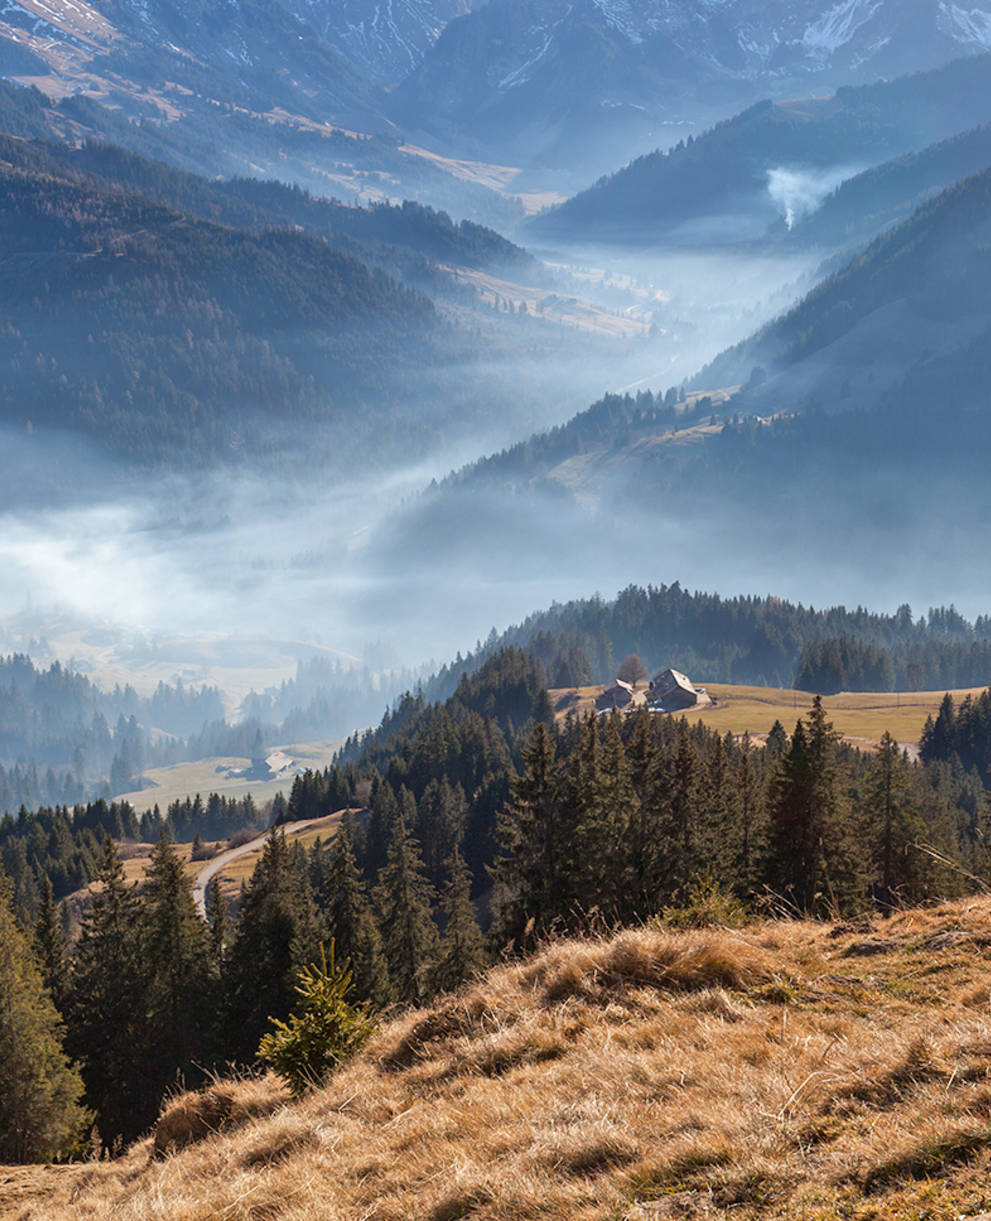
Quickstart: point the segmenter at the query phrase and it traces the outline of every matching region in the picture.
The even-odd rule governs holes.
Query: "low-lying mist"
[[[292,486],[233,474],[168,479],[160,487],[72,507],[22,511],[9,506],[0,517],[0,560],[7,575],[0,598],[0,614],[21,624],[57,624],[64,628],[63,661],[73,656],[73,629],[99,626],[125,638],[171,639],[170,657],[182,657],[182,645],[220,637],[264,638],[283,656],[316,645],[361,659],[377,641],[393,664],[413,667],[446,661],[489,633],[554,602],[599,592],[608,597],[628,584],[673,583],[725,593],[768,593],[814,605],[859,604],[888,611],[908,600],[916,609],[953,602],[970,617],[991,607],[991,581],[973,533],[949,534],[945,519],[961,495],[948,479],[940,516],[907,497],[899,480],[877,477],[867,489],[837,480],[834,498],[820,488],[803,503],[793,489],[766,488],[759,500],[738,504],[704,481],[681,496],[667,497],[633,472],[583,496],[582,487],[420,494],[432,468],[427,463],[378,478],[325,483],[311,473]],[[27,638],[7,633],[4,648],[27,647]]]
[[[682,381],[727,343],[737,340],[789,302],[810,274],[809,262],[661,251],[648,254],[563,251],[563,275],[606,310],[654,322],[655,334],[632,343],[608,345],[563,328],[557,356],[544,344],[540,361],[528,351],[526,319],[520,319],[518,360],[508,344],[499,359],[431,373],[435,393],[470,378],[493,391],[489,416],[461,427],[444,406],[409,386],[409,457],[344,465],[335,461],[333,432],[289,432],[275,419],[270,426],[279,461],[165,474],[130,468],[69,436],[16,434],[3,439],[9,473],[0,501],[1,616],[9,623],[1,647],[26,649],[42,621],[63,661],[71,659],[79,630],[97,625],[114,637],[196,641],[236,636],[282,642],[272,652],[285,660],[295,646],[318,646],[360,659],[382,645],[396,666],[420,667],[467,650],[489,632],[552,602],[639,583],[679,580],[723,591],[771,591],[799,599],[862,598],[887,604],[887,592],[857,573],[828,577],[826,565],[799,567],[756,539],[725,536],[720,523],[699,515],[702,506],[658,504],[648,484],[636,489],[637,513],[612,513],[607,502],[590,512],[561,497],[474,499],[455,508],[453,521],[424,512],[423,489],[463,464],[566,420],[608,391],[666,388]],[[905,600],[892,584],[890,599]]]

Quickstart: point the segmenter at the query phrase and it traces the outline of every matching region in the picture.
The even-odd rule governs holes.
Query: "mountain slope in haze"
[[[208,223],[140,197],[66,178],[0,167],[0,233],[3,239],[3,274],[0,278],[0,370],[4,423],[21,428],[47,427],[84,432],[117,449],[145,459],[178,454],[220,457],[241,445],[255,446],[295,421],[325,419],[382,387],[383,368],[412,355],[438,326],[430,301],[306,234],[272,230],[257,235]]]
[[[813,399],[830,408],[867,405],[904,379],[907,368],[922,360],[958,358],[962,376],[967,362],[965,352],[991,325],[991,169],[960,182],[921,208],[912,218],[876,240],[843,269],[826,280],[790,311],[735,348],[719,357],[700,374],[695,384],[726,385],[746,381],[757,365],[767,378],[750,392],[755,411],[773,402],[781,410]],[[981,394],[979,381],[970,390]]]
[[[928,604],[934,590],[976,614],[991,598],[979,525],[991,511],[991,493],[984,469],[991,436],[986,404],[991,375],[991,169],[954,186],[875,242],[783,316],[717,359],[694,379],[691,392],[608,397],[566,425],[479,462],[424,494],[377,541],[376,564],[395,579],[414,580],[427,540],[443,553],[450,580],[468,583],[503,572],[519,583],[538,581],[558,599],[572,597],[577,579],[657,581],[676,577],[691,587],[773,588],[793,600]]]
[[[796,221],[842,179],[869,165],[875,165],[991,121],[991,55],[979,55],[930,72],[870,86],[841,88],[834,97],[776,104],[766,100],[665,153],[655,150],[531,221],[530,231],[545,238],[581,241],[647,242],[680,237],[685,242],[737,241],[762,236],[767,227],[791,212]]]
[[[991,123],[867,170],[843,182],[818,207],[792,226],[786,237],[787,245],[834,248],[865,243],[886,228],[907,218],[929,198],[959,181],[991,166]]]
[[[224,181],[208,180],[114,146],[87,141],[78,145],[0,137],[0,162],[14,168],[63,176],[79,176],[109,190],[133,191],[157,202],[221,224],[260,232],[266,228],[296,228],[324,239],[352,254],[381,257],[385,247],[420,257],[422,261],[540,278],[543,270],[537,260],[490,229],[465,220],[456,224],[444,213],[407,201],[401,206],[356,207],[312,196],[304,190],[278,182],[241,178]]]
[[[390,125],[357,113],[354,120],[374,133],[352,131],[328,120],[341,112],[327,95],[336,77],[319,67],[321,86],[298,90],[291,72],[279,75],[279,97],[267,93],[264,73],[240,64],[238,82],[230,82],[229,67],[214,71],[185,56],[179,74],[168,61],[155,65],[153,47],[139,68],[117,63],[108,81],[88,81],[107,106],[87,94],[65,91],[87,87],[88,78],[53,75],[42,67],[25,76],[9,68],[13,76],[40,83],[50,94],[0,78],[0,132],[76,142],[88,137],[121,146],[183,169],[210,176],[270,176],[300,183],[318,194],[369,201],[416,200],[474,220],[508,229],[522,217],[521,203],[502,191],[513,171],[449,160],[403,142]],[[203,76],[195,84],[179,86],[174,82],[195,71]],[[11,45],[0,35],[0,75],[4,70],[3,53]]]
[[[372,1042],[323,1087],[294,1103],[274,1078],[219,1082],[202,1095],[185,1094],[168,1104],[153,1134],[116,1160],[4,1170],[5,1188],[22,1221],[94,1221],[112,1214],[124,1221],[164,1221],[182,1210],[245,1221],[261,1212],[277,1221],[364,1216],[422,1221],[471,1216],[479,1221],[538,1215],[552,1221],[709,1217],[780,1221],[806,1213],[830,1221],[851,1217],[976,1216],[986,1202],[991,1160],[986,1114],[988,984],[982,953],[990,912],[987,898],[972,898],[871,921],[836,926],[790,921],[686,932],[654,927],[550,944],[532,957],[492,970],[464,990],[386,1023]]]
[[[11,0],[0,17],[0,69],[5,75],[50,76],[75,90],[87,88],[133,107],[143,106],[149,117],[178,109],[189,90],[209,98],[267,111],[282,106],[294,113],[386,126],[380,115],[378,90],[328,45],[287,5],[259,3],[255,0],[180,0],[175,4],[157,0],[139,4],[123,0],[56,0],[43,6]],[[26,53],[49,70],[19,72],[17,58]]]
[[[690,0],[650,0],[635,5],[624,0],[494,0],[465,17],[451,21],[416,72],[395,91],[391,113],[437,134],[535,154],[563,142],[574,155],[613,119],[640,116],[643,132],[654,126],[656,142],[666,123],[725,111],[762,95],[786,96],[935,67],[957,56],[991,49],[991,8],[963,8],[933,0],[799,0],[777,0],[763,4],[742,0],[700,5]]]
[[[109,145],[65,144],[0,136],[0,232],[5,233],[0,288],[0,377],[4,422],[57,494],[97,494],[96,485],[73,484],[68,466],[42,457],[65,438],[85,436],[102,449],[167,466],[298,463],[301,441],[310,460],[322,456],[335,470],[367,463],[406,467],[441,445],[490,448],[560,408],[586,399],[590,364],[608,360],[611,370],[633,368],[649,337],[642,323],[609,329],[614,317],[587,305],[571,326],[502,303],[500,292],[552,298],[550,271],[491,230],[415,204],[356,208],[313,197],[299,188],[255,180],[210,181]],[[45,498],[45,481],[12,475],[7,496]]]

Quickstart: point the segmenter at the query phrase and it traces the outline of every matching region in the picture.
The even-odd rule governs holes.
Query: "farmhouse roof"
[[[670,668],[658,674],[652,681],[651,687],[659,694],[680,690],[688,694],[697,695],[696,690],[687,676],[679,671]]]

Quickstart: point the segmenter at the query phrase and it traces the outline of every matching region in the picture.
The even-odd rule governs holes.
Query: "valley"
[[[487,0],[10,0],[0,13],[0,1083],[0,1218],[321,1221],[643,1221],[653,1218],[978,1221],[989,1214],[987,896],[991,887],[991,576],[986,565],[991,349],[991,8],[895,0]]]

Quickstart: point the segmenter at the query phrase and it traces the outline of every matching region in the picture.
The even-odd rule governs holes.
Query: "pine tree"
[[[922,879],[926,869],[916,844],[921,836],[921,823],[898,743],[885,731],[874,758],[867,798],[867,832],[870,857],[874,869],[876,900],[883,910],[890,910],[900,902],[911,903],[922,897]]]
[[[393,998],[380,935],[352,847],[350,820],[346,818],[328,851],[330,855],[324,915],[327,931],[335,946],[335,956],[342,969],[351,971],[356,998],[382,1008]]]
[[[598,717],[591,717],[587,720],[572,775],[570,802],[576,818],[573,849],[574,895],[580,910],[587,913],[596,909],[615,921],[622,906],[626,872],[624,854],[634,803],[634,795],[629,765],[619,729],[619,716],[612,716],[607,719],[604,733],[600,734]]]
[[[418,837],[422,845],[425,866],[434,885],[439,885],[444,875],[445,865],[452,853],[461,843],[465,831],[466,803],[461,785],[452,786],[445,774],[440,780],[432,779],[427,785],[417,806],[418,816]]]
[[[626,832],[624,883],[626,898],[623,913],[627,920],[645,917],[656,910],[655,902],[658,890],[659,798],[654,786],[657,770],[655,762],[658,750],[651,713],[645,710],[637,714],[628,749],[633,804]]]
[[[206,893],[206,914],[209,930],[210,958],[215,976],[222,976],[224,969],[226,948],[230,934],[230,924],[227,903],[221,891],[219,879],[215,878],[208,885]]]
[[[163,833],[152,852],[142,900],[142,936],[147,986],[147,1014],[149,1039],[156,1051],[145,1074],[149,1084],[161,1096],[177,1078],[185,1078],[206,1055],[212,1019],[208,931],[195,906],[190,883],[178,855]]]
[[[435,983],[438,990],[452,990],[478,973],[485,966],[486,958],[484,942],[470,897],[472,880],[471,874],[459,851],[455,849],[448,863],[449,876],[441,896],[441,909],[445,922],[440,959],[435,974]]]
[[[739,758],[735,772],[734,782],[738,800],[738,820],[734,835],[730,869],[733,887],[740,898],[745,898],[753,893],[757,886],[766,854],[766,808],[764,787],[754,763],[754,753],[749,734],[745,733],[739,749]]]
[[[71,1149],[87,1118],[79,1102],[84,1086],[76,1070],[70,1065],[62,1047],[63,1025],[41,978],[40,966],[32,954],[28,940],[18,927],[12,911],[12,890],[9,880],[0,873],[0,1162],[13,1163],[49,1160]]]
[[[521,945],[526,937],[547,929],[564,910],[570,887],[568,871],[573,825],[564,800],[562,775],[553,734],[542,722],[522,749],[523,775],[512,782],[512,799],[497,819],[497,837],[502,852],[492,869],[496,890],[496,927],[499,938]]]
[[[270,1018],[286,1019],[294,1002],[296,973],[316,958],[320,949],[317,918],[304,859],[287,843],[284,832],[277,828],[266,840],[258,863],[244,891],[236,927],[226,959],[227,1024],[227,1048],[235,1058],[245,1063],[252,1059]]]
[[[703,867],[699,839],[699,804],[701,777],[698,756],[688,731],[687,723],[683,718],[678,724],[677,737],[673,754],[660,753],[657,765],[661,773],[652,781],[660,802],[658,855],[660,866],[658,872],[659,892],[654,896],[655,910],[679,896]]]
[[[69,966],[66,934],[59,907],[55,902],[52,886],[47,873],[42,876],[41,896],[34,928],[34,941],[44,984],[58,1008],[62,1008],[68,983]]]
[[[849,818],[842,797],[836,766],[836,745],[838,738],[827,718],[820,697],[816,696],[806,722],[799,721],[783,759],[771,806],[769,871],[771,885],[803,915],[834,914],[851,906],[859,889],[859,880],[851,847]]]
[[[158,1098],[147,1087],[147,980],[140,941],[140,909],[135,889],[126,882],[122,864],[112,840],[107,837],[88,911],[82,919],[81,933],[72,967],[67,1012],[69,1052],[80,1062],[88,1102],[95,1110],[98,1130],[105,1146],[133,1140],[155,1120]]]
[[[376,876],[385,863],[395,824],[399,814],[399,808],[395,793],[390,784],[377,778],[374,782],[369,804],[370,812],[366,840],[366,855],[363,863],[366,876],[370,879]]]
[[[420,1005],[430,997],[430,977],[438,958],[439,938],[431,913],[434,891],[425,873],[418,845],[401,811],[397,817],[385,865],[380,872],[374,893],[383,945],[391,982],[398,1000]]]

